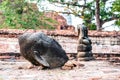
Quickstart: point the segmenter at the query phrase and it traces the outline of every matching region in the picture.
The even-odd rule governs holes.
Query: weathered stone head
[[[43,67],[54,68],[63,66],[68,60],[68,58],[65,51],[62,48],[60,44],[59,46],[59,43],[53,39],[49,37],[43,33],[42,32],[39,32],[35,33],[26,33],[20,36],[19,39],[20,51],[22,56],[29,61],[34,65],[38,66],[42,65]]]

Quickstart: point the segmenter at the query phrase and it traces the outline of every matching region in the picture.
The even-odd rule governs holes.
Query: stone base
[[[80,61],[85,61],[94,60],[94,59],[93,55],[91,51],[87,52],[78,52],[77,55],[77,60]]]
[[[76,59],[78,60],[76,61],[88,61],[96,59],[93,57],[80,57]]]
[[[93,55],[91,51],[87,51],[89,52],[78,52],[77,55],[78,59],[80,57],[92,57]]]

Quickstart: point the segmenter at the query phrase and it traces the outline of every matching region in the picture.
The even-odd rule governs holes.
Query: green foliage
[[[113,4],[112,12],[113,10],[113,12],[118,14],[114,15],[118,18],[117,19],[115,23],[116,25],[120,26],[120,0],[115,0]]]
[[[101,1],[100,4],[100,19],[104,21],[105,20],[109,20],[110,16],[111,18],[113,14],[111,10],[110,11],[108,7],[106,10],[105,6],[106,4],[105,3]]]
[[[84,9],[84,14],[80,15],[84,17],[83,20],[85,25],[91,30],[96,30],[96,26],[94,22],[93,24],[92,21],[96,19],[94,19],[95,13],[95,8],[94,1],[90,2],[84,5],[88,7]]]
[[[115,13],[115,11],[120,12],[120,0],[115,0],[113,4],[113,7],[112,9]]]
[[[59,0],[62,2],[64,2],[64,0]]]
[[[37,7],[36,4],[30,3],[25,2],[25,0],[5,0],[1,3],[0,4],[0,10],[1,10],[3,14],[3,15],[1,16],[5,18],[1,18],[4,20],[2,24],[1,23],[0,28],[10,28],[25,29],[38,29],[42,28],[53,29],[53,24],[56,24],[56,22],[50,18],[46,18],[43,12],[39,12]],[[55,23],[52,23],[53,22]]]
[[[92,24],[87,25],[89,26],[90,30],[96,30],[96,25],[94,23]]]
[[[118,24],[116,25],[120,26],[120,19],[116,21],[115,24]]]

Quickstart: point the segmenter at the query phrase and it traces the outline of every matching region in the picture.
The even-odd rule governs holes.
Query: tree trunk
[[[101,26],[100,15],[100,3],[99,5],[100,0],[96,0],[96,9],[95,13],[96,17],[96,22],[97,30],[101,30],[102,24]]]

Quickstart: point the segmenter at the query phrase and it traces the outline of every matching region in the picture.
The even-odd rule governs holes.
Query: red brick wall
[[[120,32],[103,32],[89,31],[89,36],[92,41],[93,44],[92,45],[93,49],[92,50],[93,53],[119,53],[120,55]],[[39,30],[37,31],[41,31],[48,35],[48,36],[53,38],[57,40],[61,45],[66,52],[69,53],[77,53],[77,40],[78,38],[77,33],[71,31],[63,30],[62,31],[56,30],[52,31],[46,30]],[[0,30],[0,53],[7,53],[14,52],[12,53],[17,53],[21,52],[19,50],[19,46],[17,37],[25,32],[26,31],[20,30]],[[34,30],[29,30],[26,32],[34,32]]]

